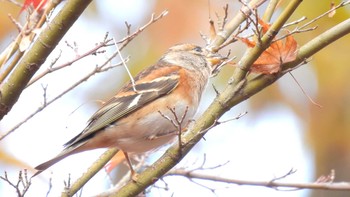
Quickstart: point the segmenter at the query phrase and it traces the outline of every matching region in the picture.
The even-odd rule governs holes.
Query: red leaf
[[[25,0],[24,4],[23,2],[23,7],[21,8],[20,13],[26,9],[29,7],[27,6],[33,6],[34,9],[37,9],[38,7],[38,10],[44,9],[42,8],[46,5],[47,1],[48,0]]]

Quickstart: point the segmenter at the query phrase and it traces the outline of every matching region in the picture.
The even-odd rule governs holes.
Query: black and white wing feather
[[[87,127],[78,135],[69,141],[64,145],[66,148],[71,147],[75,147],[84,144],[83,142],[91,138],[99,132],[110,125],[115,124],[118,120],[139,109],[148,103],[168,94],[174,90],[177,86],[179,82],[179,76],[177,71],[174,71],[165,76],[160,77],[148,82],[139,83],[135,85],[136,93],[134,89],[130,83],[121,90],[124,92],[128,92],[132,93],[124,95],[126,96],[114,97],[103,105],[103,107],[94,114],[90,119]]]

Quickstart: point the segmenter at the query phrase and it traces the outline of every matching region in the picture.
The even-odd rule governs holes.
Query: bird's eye
[[[194,50],[195,51],[200,53],[203,52],[201,47],[195,47]]]

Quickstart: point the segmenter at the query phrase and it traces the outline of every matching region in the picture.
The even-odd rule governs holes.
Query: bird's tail
[[[69,155],[59,155],[55,157],[54,158],[39,165],[34,168],[38,171],[31,177],[35,177],[36,176],[45,170],[61,160],[67,156]]]
[[[50,167],[61,160],[68,156],[81,151],[77,149],[81,146],[76,146],[74,147],[69,147],[65,148],[62,152],[55,157],[35,167],[35,169],[38,171],[31,177],[35,177],[36,176]]]

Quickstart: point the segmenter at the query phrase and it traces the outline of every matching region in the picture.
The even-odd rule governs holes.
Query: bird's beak
[[[211,76],[216,76],[219,72],[223,65],[224,66],[226,64],[225,60],[229,59],[226,57],[224,57],[217,53],[209,53],[207,56],[207,60],[211,63],[211,67],[212,73],[211,71]]]

